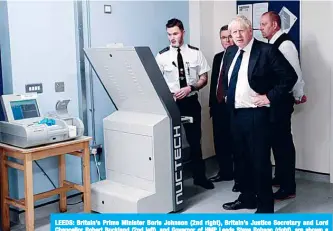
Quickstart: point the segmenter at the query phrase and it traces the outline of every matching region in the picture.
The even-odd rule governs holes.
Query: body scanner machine
[[[36,146],[64,141],[76,138],[82,136],[84,131],[84,126],[82,122],[79,118],[73,117],[66,113],[65,115],[64,111],[67,111],[67,103],[70,101],[64,101],[66,105],[66,109],[65,110],[63,101],[59,101],[56,106],[61,105],[61,113],[55,114],[49,117],[44,117],[40,109],[38,101],[37,94],[13,94],[11,95],[1,95],[1,101],[6,121],[0,121],[0,141],[4,143],[22,148],[28,148]]]
[[[115,112],[103,119],[104,147],[106,162],[106,179],[92,184],[91,191],[92,210],[101,213],[166,213],[180,211],[183,207],[182,142],[181,115],[151,51],[148,47],[123,47],[113,48],[107,47],[105,48],[85,48],[85,54],[106,91],[117,109]]]

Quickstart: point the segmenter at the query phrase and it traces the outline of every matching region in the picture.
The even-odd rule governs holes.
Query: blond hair
[[[237,23],[238,24],[239,24],[244,27],[248,29],[252,29],[252,24],[250,20],[246,17],[242,15],[238,15],[229,23],[228,28],[228,30],[231,31],[232,26]]]

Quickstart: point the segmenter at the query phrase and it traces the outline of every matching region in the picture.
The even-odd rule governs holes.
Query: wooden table
[[[0,143],[0,172],[1,176],[0,180],[1,190],[1,225],[2,231],[10,231],[10,224],[9,205],[11,205],[18,208],[25,209],[26,231],[34,231],[34,201],[60,194],[60,199],[59,208],[60,212],[67,212],[67,201],[66,192],[73,190],[77,190],[83,193],[84,205],[84,212],[91,212],[90,171],[90,159],[89,142],[92,138],[83,136],[74,140],[31,148],[24,149]],[[46,192],[34,195],[33,190],[33,161],[55,156],[58,156],[59,160],[59,188],[54,189]],[[13,199],[9,197],[8,180],[8,167],[18,169],[24,172],[25,198],[18,200]],[[66,180],[66,172],[65,155],[70,154],[79,157],[83,159],[83,185],[75,184]],[[8,160],[8,157],[12,157],[16,159],[20,160],[21,164]]]

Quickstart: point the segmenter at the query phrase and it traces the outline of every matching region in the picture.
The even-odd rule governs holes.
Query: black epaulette
[[[188,46],[188,47],[195,50],[199,50],[199,48],[189,45]]]
[[[159,54],[162,54],[170,50],[170,47],[169,46],[165,48],[160,51],[159,50]]]

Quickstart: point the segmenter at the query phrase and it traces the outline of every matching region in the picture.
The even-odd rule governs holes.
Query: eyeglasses
[[[231,34],[230,36],[223,36],[222,35],[221,40],[231,40],[232,38]]]

